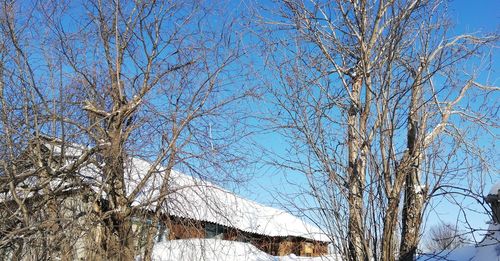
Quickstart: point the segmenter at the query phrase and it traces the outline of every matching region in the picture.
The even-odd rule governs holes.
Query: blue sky
[[[476,1],[464,0],[449,1],[450,12],[452,21],[456,24],[455,31],[456,34],[467,32],[489,32],[494,31],[498,32],[500,28],[500,4],[499,0],[480,0]],[[278,206],[279,193],[294,190],[290,183],[303,183],[303,177],[295,173],[289,173],[285,176],[282,171],[262,164],[259,168],[246,170],[251,176],[256,176],[242,188],[238,188],[238,192],[244,196],[262,203]],[[434,211],[430,212],[429,221],[430,225],[440,222],[439,218],[444,221],[453,223],[459,213],[457,208],[445,201],[439,203]],[[257,138],[259,145],[275,151],[279,153],[283,153],[283,148],[287,147],[285,142],[278,134],[272,133],[267,133],[261,135]],[[496,52],[491,58],[494,60],[492,74],[482,76],[492,83],[498,86],[498,71],[500,62],[498,62],[499,55]],[[471,212],[468,213],[468,218],[472,224],[478,227],[485,228],[486,226],[485,222],[488,217],[483,214]],[[236,0],[231,2],[230,6],[226,7],[228,16],[232,15],[237,16],[238,12],[236,8],[245,8],[245,0],[241,1]],[[469,205],[474,209],[476,202],[467,201],[462,203]],[[491,184],[491,180],[485,181],[487,191]],[[490,97],[498,102],[498,95]],[[255,56],[251,58],[259,60],[259,57]],[[221,17],[222,21],[227,17]],[[260,3],[266,3],[264,0]],[[220,21],[212,21],[216,23]],[[497,180],[500,180],[497,175]]]
[[[498,32],[500,28],[500,2],[492,0],[468,1],[449,1],[450,17],[455,25],[454,34],[458,34],[466,32],[471,33]],[[238,192],[247,197],[262,203],[276,205],[280,205],[276,199],[280,192],[289,191],[294,189],[286,185],[289,182],[301,183],[304,179],[296,174],[288,172],[285,177],[282,171],[266,166],[256,170],[250,170],[256,172],[256,177],[248,183],[246,189],[242,189]],[[426,229],[437,223],[443,222],[455,224],[458,215],[462,220],[465,216],[459,212],[458,208],[445,200],[436,203],[436,208],[429,212]],[[465,200],[460,204],[472,208],[467,213],[467,218],[471,226],[485,229],[487,226],[486,222],[489,218],[479,211],[482,209],[473,201]],[[259,144],[269,149],[279,152],[286,146],[284,141],[277,134],[271,133],[259,136]],[[497,51],[492,55],[493,63],[492,73],[480,76],[490,83],[498,86],[499,82],[498,72],[500,63],[497,58],[500,58]],[[484,180],[487,192],[491,183],[495,180],[500,181],[499,174],[492,180]],[[498,94],[489,98],[494,100],[498,103]],[[465,226],[461,222],[458,226]],[[478,210],[477,214],[474,210]]]
[[[499,29],[500,9],[500,2],[495,0],[479,0],[475,1],[461,0],[455,0],[450,2],[450,7],[453,19],[457,27],[457,32],[477,31],[482,30],[490,31]]]
[[[500,28],[500,2],[493,0],[480,0],[476,1],[458,0],[454,0],[449,3],[452,21],[456,24],[455,31],[456,34],[464,33],[499,32]],[[454,224],[458,214],[463,219],[464,215],[460,213],[458,207],[449,203],[445,200],[436,207],[435,214],[431,213],[428,218],[428,227],[440,222],[440,220]],[[496,50],[492,56],[493,62],[492,74],[482,75],[484,79],[488,78],[489,82],[498,86],[500,82],[500,75],[498,74],[500,69],[500,56]],[[477,213],[473,211],[467,211],[467,218],[472,226],[476,226],[486,230],[487,227],[486,221],[490,219],[481,212]],[[465,200],[463,204],[477,210],[481,210],[476,201]],[[499,103],[498,93],[490,97],[493,102]],[[486,180],[485,183],[485,190],[488,191],[493,182]],[[500,172],[493,177],[493,181],[500,182]],[[500,134],[496,128],[496,136]],[[500,153],[497,150],[497,155]]]

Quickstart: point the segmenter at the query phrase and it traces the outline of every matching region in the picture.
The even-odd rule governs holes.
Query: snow
[[[425,254],[421,256],[416,260],[421,261],[436,261],[440,260],[459,261],[500,261],[500,224],[491,224],[484,238],[480,243],[475,246],[473,245],[466,246],[449,251],[445,251],[437,253]]]
[[[271,261],[275,260],[274,257],[267,254],[261,251],[251,244],[239,242],[214,239],[191,239],[187,240],[178,240],[166,241],[156,244],[153,250],[152,260],[157,261],[199,260],[218,260],[222,261],[226,260],[241,261]]]
[[[415,193],[420,194],[425,190],[426,186],[424,185],[415,185]]]
[[[296,236],[324,242],[330,242],[330,238],[317,227],[309,224],[298,218],[282,210],[262,205],[258,203],[241,197],[233,193],[206,181],[192,177],[177,171],[172,171],[170,175],[169,188],[170,193],[168,199],[163,207],[165,211],[174,216],[210,222],[252,233],[271,236]],[[164,173],[160,170],[151,177],[146,190],[145,188],[133,203],[137,206],[141,205],[151,207],[156,205],[151,203],[158,195]],[[129,187],[127,191],[131,191],[146,174],[151,167],[148,162],[138,159],[132,159],[130,166]]]
[[[317,257],[298,257],[292,254],[288,256],[278,257],[270,255],[258,249],[254,246],[248,243],[215,239],[187,239],[181,240],[164,241],[156,244],[153,249],[152,260],[157,261],[170,261],[193,260],[216,261],[340,261],[341,259],[333,256]]]
[[[67,143],[64,148],[64,155],[67,157],[78,157],[82,155],[84,151],[90,149],[87,147],[72,143]],[[47,143],[44,145],[55,155],[61,155],[62,151],[62,147],[60,145]]]
[[[266,206],[244,198],[211,183],[173,170],[170,175],[167,199],[162,207],[165,212],[174,216],[210,222],[229,227],[237,228],[242,231],[261,235],[285,237],[290,236],[302,237],[308,239],[325,242],[331,242],[330,238],[317,227],[306,222],[282,210]],[[152,169],[153,173],[135,198],[132,205],[151,209],[156,207],[156,203],[160,195],[160,189],[167,175],[166,171],[161,167],[153,169],[149,162],[136,158],[129,158],[126,163],[126,170],[125,177],[128,197]],[[105,178],[93,163],[80,168],[78,175],[83,183],[89,186],[97,193],[104,195],[104,189]],[[81,155],[85,147],[75,144],[69,144],[65,149],[65,154],[73,157]],[[46,144],[46,146],[56,154],[62,153],[59,145]],[[56,181],[52,186],[61,186],[61,181]]]
[[[445,251],[427,254],[422,255],[417,258],[417,261],[443,261],[447,260],[452,261],[461,261],[470,260],[474,257],[475,251],[475,247],[473,246],[465,246],[467,247],[463,247],[450,251]]]
[[[493,194],[495,195],[499,193],[500,187],[500,182],[496,182],[498,183],[494,184],[490,190],[489,194]]]

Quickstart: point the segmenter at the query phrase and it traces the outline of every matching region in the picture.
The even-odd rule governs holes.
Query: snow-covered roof
[[[326,242],[330,242],[329,237],[318,228],[285,211],[263,205],[239,196],[212,183],[195,178],[177,171],[172,171],[170,175],[168,199],[163,208],[169,215],[220,224],[224,226],[236,228],[242,231],[263,235],[284,237],[289,236],[302,237],[308,239]],[[135,200],[133,205],[152,207],[161,185],[164,174],[161,170],[151,177],[147,189],[143,190]],[[145,176],[151,166],[148,162],[138,159],[131,159],[128,174],[128,191],[132,190],[140,179]]]
[[[496,182],[498,183],[494,184],[490,190],[489,194],[496,195],[499,193],[500,187],[500,182]]]
[[[210,222],[252,233],[269,236],[282,237],[291,236],[326,242],[330,242],[329,237],[318,228],[285,211],[260,204],[242,197],[209,182],[173,170],[170,174],[169,186],[167,199],[162,208],[167,214],[179,217]],[[158,166],[132,203],[135,206],[151,209],[155,207],[159,194],[160,189],[166,176],[166,171]],[[136,188],[152,168],[151,164],[144,160],[136,158],[130,158],[126,163],[126,171],[125,176],[127,196]],[[79,169],[78,174],[82,182],[101,195],[105,193],[103,188],[104,178],[99,169],[93,164],[89,164]],[[64,148],[66,157],[68,156],[66,164],[70,164],[74,159],[83,155],[83,151],[88,148],[75,144],[70,144]],[[75,184],[63,178],[57,178],[50,182],[50,186],[55,188],[68,187],[73,188]],[[57,141],[44,144],[54,155],[60,155],[62,150]],[[20,196],[29,197],[33,195],[30,191],[24,192],[19,190]],[[24,183],[29,187],[29,183],[36,185],[37,181],[28,179]]]

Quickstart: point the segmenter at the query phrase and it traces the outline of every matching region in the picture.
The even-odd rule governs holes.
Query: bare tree
[[[425,244],[426,251],[435,252],[446,250],[452,250],[465,245],[466,241],[465,240],[456,227],[450,224],[441,224],[432,227],[428,232],[427,238]]]
[[[274,161],[276,165],[304,173],[310,186],[308,193],[314,199],[323,223],[330,226],[339,249],[349,260],[412,260],[418,247],[425,208],[431,197],[442,195],[439,190],[450,192],[447,188],[468,185],[480,188],[473,175],[481,165],[484,174],[495,173],[491,159],[477,142],[477,135],[491,136],[491,129],[497,127],[495,105],[488,101],[488,96],[499,88],[478,82],[482,68],[488,68],[485,58],[490,51],[491,44],[499,39],[496,35],[467,34],[450,36],[445,1],[411,1],[281,1],[268,12],[257,13],[265,26],[261,35],[268,54],[268,66],[274,69],[276,80],[267,81],[278,114],[268,119],[290,142],[290,153]],[[476,128],[476,132],[470,132],[469,128]]]
[[[57,1],[39,2],[2,1],[0,88],[2,145],[2,191],[11,212],[2,217],[1,245],[15,259],[49,260],[59,258],[71,261],[75,256],[75,237],[91,237],[85,250],[89,259],[108,259],[131,260],[139,255],[149,259],[161,215],[169,215],[162,208],[169,192],[168,180],[172,169],[176,168],[214,180],[222,180],[243,162],[243,153],[233,146],[246,136],[243,127],[245,113],[243,107],[236,108],[232,106],[255,92],[243,85],[247,79],[242,63],[237,63],[245,53],[239,44],[240,39],[233,36],[235,24],[230,16],[215,25],[210,21],[219,14],[221,6],[198,1],[89,1],[74,3]],[[75,210],[72,216],[63,216],[59,210],[64,205],[61,193],[80,191],[78,196],[90,202],[80,211]],[[132,156],[153,162],[144,176],[132,177],[130,173]],[[134,205],[138,197],[154,182],[160,192],[145,205]],[[138,231],[133,229],[133,218],[150,219],[154,225],[142,227],[146,242],[138,242]],[[95,175],[90,177],[78,172],[91,166],[95,169]],[[91,179],[93,191],[83,190],[83,179]],[[45,243],[43,234],[49,234]],[[69,243],[60,249],[62,242]]]

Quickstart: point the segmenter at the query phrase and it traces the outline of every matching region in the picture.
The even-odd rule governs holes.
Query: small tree
[[[428,236],[424,245],[425,249],[431,252],[436,252],[446,250],[450,250],[455,249],[464,245],[466,241],[464,237],[456,227],[451,224],[447,224],[443,223],[438,225],[433,226],[429,231]]]

